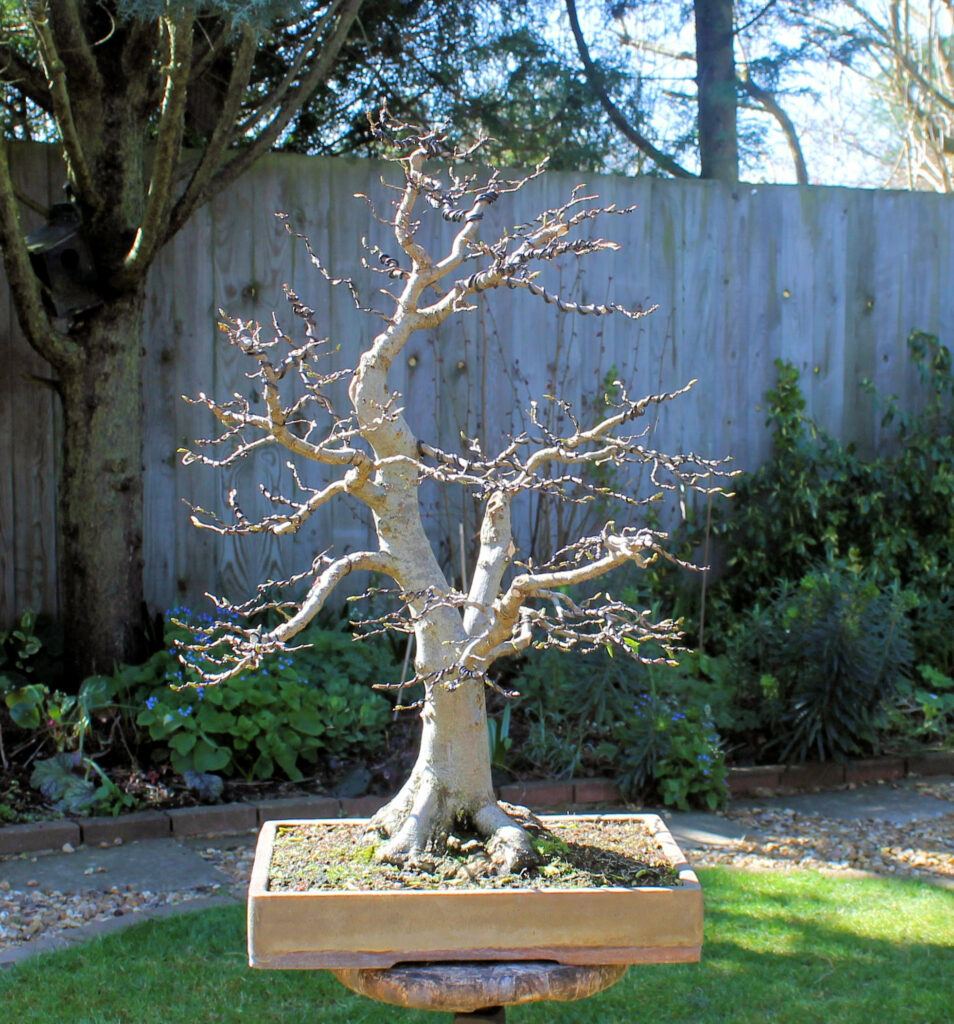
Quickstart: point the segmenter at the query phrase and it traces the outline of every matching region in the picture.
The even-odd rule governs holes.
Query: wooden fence
[[[476,314],[462,316],[410,344],[393,374],[419,435],[453,444],[460,429],[494,439],[512,427],[515,410],[555,388],[579,405],[598,400],[608,374],[633,382],[633,391],[648,392],[700,379],[692,393],[669,407],[656,426],[656,446],[733,456],[740,468],[754,468],[769,454],[763,395],[774,383],[776,358],[791,360],[801,369],[809,412],[830,431],[871,451],[882,442],[877,408],[859,385],[865,377],[909,408],[918,402],[918,379],[906,356],[906,337],[914,329],[936,333],[950,346],[954,338],[954,199],[943,195],[591,176],[587,184],[603,203],[639,207],[628,216],[600,218],[598,231],[621,244],[619,251],[568,264],[549,283],[583,302],[615,301],[659,307],[645,319],[564,317],[524,292],[489,295]],[[318,322],[340,348],[331,363],[350,366],[376,326],[355,311],[345,290],[327,288],[300,245],[272,215],[284,211],[335,273],[352,275],[370,300],[386,280],[361,269],[361,237],[394,249],[360,192],[386,211],[393,194],[382,188],[381,175],[395,180],[394,169],[373,161],[272,156],[196,216],[163,253],[152,274],[145,330],[145,575],[147,598],[155,610],[198,601],[207,589],[239,599],[258,581],[306,568],[318,550],[355,548],[368,542],[368,522],[344,506],[323,509],[295,539],[223,538],[194,530],[182,500],[222,509],[222,493],[234,486],[254,512],[258,481],[274,488],[289,475],[277,450],[223,474],[178,462],[177,450],[215,430],[209,414],[180,400],[201,391],[220,397],[251,390],[243,364],[216,329],[217,310],[267,321],[275,308],[287,327],[294,320],[281,295],[286,281],[317,311]],[[55,489],[59,419],[46,365],[27,347],[17,329],[6,287],[0,289],[0,626],[26,606],[56,612]],[[483,229],[484,236],[561,203],[581,176],[555,172],[530,184],[512,203],[498,202]],[[37,146],[17,149],[13,166],[22,191],[43,203],[59,197],[63,174],[55,151]],[[477,529],[477,510],[463,496],[426,494],[436,519],[450,539]],[[436,249],[449,227],[434,217],[421,236]],[[528,510],[517,524],[525,540],[531,528]]]

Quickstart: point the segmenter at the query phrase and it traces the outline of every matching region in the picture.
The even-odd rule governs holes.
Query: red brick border
[[[80,843],[81,835],[78,823],[70,820],[54,821],[0,826],[0,854],[15,854],[60,848],[68,842],[75,846]]]
[[[925,775],[954,774],[954,752],[936,751],[929,751],[919,755],[913,755],[906,758],[906,769],[908,774]]]
[[[603,778],[591,778],[585,779],[573,780],[573,803],[581,804],[619,803],[622,798],[618,784],[613,779]]]
[[[12,855],[57,849],[68,842],[75,847],[84,842],[90,844],[172,836],[185,836],[248,831],[268,820],[285,817],[369,817],[386,802],[386,797],[371,795],[344,800],[316,795],[284,798],[272,801],[207,805],[159,811],[136,812],[112,818],[85,818],[0,826],[0,855]],[[778,790],[832,786],[898,779],[906,775],[954,775],[954,752],[929,751],[904,758],[867,759],[841,764],[828,763],[791,766],[774,765],[732,768],[728,774],[728,787],[732,797],[767,795]],[[505,785],[499,789],[500,800],[527,805],[534,809],[589,804],[618,804],[622,802],[617,782],[606,777],[561,781],[533,780]]]
[[[168,813],[161,811],[143,811],[110,818],[102,817],[93,817],[81,818],[78,822],[81,832],[82,842],[91,845],[103,842],[114,843],[118,838],[125,842],[140,839],[162,838],[172,836],[172,824]]]
[[[865,759],[851,762],[846,765],[846,782],[856,784],[880,781],[896,780],[904,777],[907,773],[905,760],[901,758],[894,759]]]
[[[340,801],[336,798],[317,796],[301,796],[260,802],[257,806],[257,820],[259,825],[269,820],[304,818],[336,818],[340,816]]]
[[[508,803],[519,805],[527,805],[533,808],[572,804],[574,800],[574,784],[570,782],[540,780],[512,783],[499,788],[499,798]]]
[[[188,836],[217,833],[239,832],[255,828],[257,824],[257,810],[255,804],[237,803],[178,808],[166,812],[171,820],[173,836]]]
[[[730,794],[734,796],[753,795],[766,791],[777,789],[781,784],[781,775],[784,770],[783,766],[759,766],[729,769],[727,783]]]
[[[818,763],[809,762],[803,764],[783,767],[780,776],[780,786],[788,788],[799,789],[830,788],[839,786],[846,782],[846,769],[843,763],[830,762]]]

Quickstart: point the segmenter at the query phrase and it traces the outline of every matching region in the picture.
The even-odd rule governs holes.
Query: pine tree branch
[[[53,114],[53,100],[46,80],[42,72],[27,60],[10,45],[0,44],[0,79],[47,113]]]
[[[797,185],[809,185],[807,169],[803,153],[795,126],[785,111],[779,104],[774,94],[758,85],[746,74],[739,77],[740,85],[764,110],[775,118],[785,135],[794,161]]]
[[[40,283],[33,271],[24,242],[8,158],[8,144],[0,140],[0,243],[7,280],[21,329],[30,345],[58,370],[77,365],[82,358],[82,350],[65,336],[55,330],[43,305]]]
[[[45,5],[48,10],[48,22],[56,43],[56,50],[64,65],[68,70],[70,78],[83,82],[89,87],[95,87],[101,90],[103,86],[102,77],[91,46],[85,34],[79,9],[76,0],[50,0]]]
[[[687,178],[695,178],[698,176],[684,168],[670,156],[657,148],[633,126],[608,95],[599,72],[592,59],[579,23],[575,0],[565,0],[565,4],[576,45],[588,83],[614,125],[622,135],[648,156],[662,169],[676,177]]]
[[[234,125],[250,78],[257,47],[257,40],[253,31],[246,26],[243,31],[232,69],[219,118],[185,189],[173,208],[165,234],[166,241],[170,239],[179,231],[202,201],[209,183],[221,164],[222,159],[233,136]]]
[[[190,5],[183,10],[176,21],[164,18],[167,38],[167,63],[165,67],[165,87],[152,163],[150,182],[143,216],[132,246],[124,262],[121,278],[125,285],[134,282],[145,274],[166,237],[166,229],[184,128],[184,118],[191,62],[194,12]]]
[[[53,10],[66,15],[57,21],[58,26],[62,22],[60,43],[68,50],[74,66],[82,69],[84,88],[96,90],[101,84],[101,77],[90,53],[88,61],[82,54],[88,50],[85,37],[77,41],[76,34],[83,35],[75,7],[69,0],[52,3],[49,21],[31,15],[31,22],[39,44],[39,52],[48,77],[54,118],[60,131],[70,178],[78,199],[91,210],[96,211],[101,207],[101,198],[93,180],[75,121],[67,76],[67,64],[61,57],[58,44],[51,27],[54,22]]]
[[[309,70],[296,86],[288,88],[280,95],[273,98],[270,107],[274,115],[269,123],[249,145],[236,150],[236,155],[226,162],[197,192],[192,209],[207,201],[239,177],[273,146],[300,107],[317,88],[326,81],[357,16],[362,0],[336,0],[332,9],[337,16],[335,26],[328,38],[320,44],[319,52],[312,54]],[[231,141],[239,146],[245,137],[241,127],[234,132]],[[268,110],[263,110],[262,116],[267,116]]]

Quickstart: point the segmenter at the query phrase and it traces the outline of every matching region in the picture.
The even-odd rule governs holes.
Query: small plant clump
[[[285,825],[277,829],[269,877],[269,890],[299,892],[326,889],[361,891],[450,888],[551,888],[654,887],[679,885],[678,874],[646,824],[620,820],[579,818],[548,824],[510,808],[527,831],[540,863],[509,874],[495,873],[481,837],[461,827],[449,833],[445,847],[429,851],[415,865],[402,867],[381,861],[374,854],[381,839],[368,834],[360,823]]]

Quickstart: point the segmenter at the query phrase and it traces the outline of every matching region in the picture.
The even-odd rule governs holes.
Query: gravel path
[[[881,820],[842,821],[785,809],[730,810],[726,817],[754,833],[752,837],[722,845],[696,848],[689,856],[695,866],[729,865],[755,870],[800,868],[836,872],[860,872],[893,877],[912,877],[954,889],[954,782],[936,783],[916,783],[916,791],[951,803],[951,813],[898,824]]]
[[[786,809],[782,800],[765,807],[733,808],[724,816],[745,838],[710,843],[683,844],[694,867],[725,865],[751,870],[780,870],[803,869],[916,878],[954,889],[954,781],[923,782],[914,784],[918,793],[951,803],[951,813],[898,824],[880,820],[846,821]],[[44,855],[15,859],[35,867],[35,875],[16,887],[4,879],[4,862],[0,859],[0,953],[27,944],[55,949],[61,939],[86,937],[119,925],[115,918],[135,919],[165,913],[177,906],[216,898],[244,900],[253,854],[254,835],[212,837],[190,847],[206,864],[214,880],[187,888],[163,887],[150,890],[128,885],[96,885],[100,867],[86,868],[90,887],[68,892],[43,887]]]

